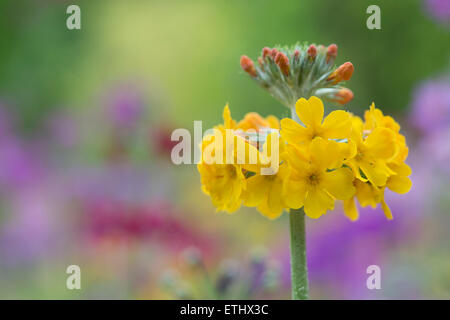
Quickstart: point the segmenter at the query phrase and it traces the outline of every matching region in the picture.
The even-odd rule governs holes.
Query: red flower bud
[[[265,57],[271,55],[271,49],[267,47],[264,47],[262,51],[262,55],[263,59],[267,58]]]
[[[287,76],[289,75],[290,66],[289,65],[289,60],[287,56],[283,53],[282,52],[278,52],[275,58],[275,62],[279,67],[282,72]]]
[[[343,105],[349,102],[353,99],[354,96],[352,91],[350,89],[344,88],[340,90],[335,94],[335,98],[332,100],[338,103]]]
[[[346,62],[337,68],[328,78],[329,81],[333,80],[334,83],[338,83],[342,81],[346,81],[350,79],[351,78],[354,71],[354,67],[352,63],[350,62]]]
[[[240,64],[243,70],[249,74],[253,77],[256,77],[257,74],[256,71],[253,61],[248,57],[244,55],[242,55],[240,60]]]
[[[314,45],[310,45],[307,51],[308,56],[312,59],[316,59],[315,58],[317,54],[317,49]]]
[[[275,48],[274,47],[271,51],[271,57],[275,60],[276,55],[278,52],[279,51]]]
[[[331,59],[333,62],[337,55],[338,48],[336,44],[331,44],[327,49],[327,56],[326,60],[327,64]]]

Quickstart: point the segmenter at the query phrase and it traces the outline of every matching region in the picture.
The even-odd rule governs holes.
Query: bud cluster
[[[292,47],[272,48],[264,47],[261,56],[257,59],[258,66],[247,56],[242,56],[240,61],[242,69],[252,77],[257,83],[288,108],[292,108],[300,97],[308,98],[312,96],[316,96],[324,100],[342,105],[347,103],[352,100],[353,95],[352,91],[345,87],[341,86],[342,82],[350,79],[354,70],[353,63],[347,62],[336,68],[334,64],[337,54],[337,47],[334,43],[327,47],[320,45],[303,45],[297,44]]]

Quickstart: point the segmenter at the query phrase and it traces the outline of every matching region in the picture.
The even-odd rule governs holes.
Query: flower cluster
[[[206,135],[201,143],[202,157],[198,167],[201,177],[203,191],[211,197],[213,203],[219,211],[235,212],[242,205],[256,208],[264,215],[272,219],[279,217],[285,209],[302,209],[307,216],[316,219],[335,207],[335,200],[342,200],[346,216],[355,221],[359,215],[356,202],[363,207],[370,206],[375,207],[380,204],[387,218],[392,220],[392,214],[384,199],[385,188],[401,194],[408,192],[411,187],[411,168],[404,163],[409,153],[405,138],[400,132],[400,126],[391,116],[385,116],[373,103],[364,115],[364,120],[344,110],[334,110],[326,116],[322,100],[343,104],[353,99],[353,92],[340,86],[342,82],[350,79],[353,73],[353,66],[349,61],[334,69],[334,63],[337,53],[337,46],[333,44],[327,47],[311,45],[296,45],[291,48],[264,48],[257,67],[248,56],[241,56],[241,67],[262,87],[267,90],[278,100],[291,109],[292,117],[279,120],[273,116],[265,118],[256,113],[249,113],[240,121],[233,120],[227,105],[223,113],[224,123],[215,127],[212,134]]]
[[[292,47],[269,48],[267,47],[263,48],[261,56],[258,59],[258,66],[246,55],[241,57],[241,67],[246,72],[263,88],[284,105],[291,108],[300,97],[308,98],[312,96],[316,96],[331,103],[343,105],[347,103],[353,99],[353,94],[351,90],[340,85],[344,82],[351,79],[354,69],[352,62],[346,62],[337,68],[334,67],[334,63],[337,56],[338,47],[333,43],[327,47],[320,45],[297,44]]]
[[[363,207],[381,205],[388,219],[392,219],[392,215],[384,200],[384,192],[386,188],[399,193],[407,193],[411,186],[410,176],[411,170],[404,162],[408,154],[408,148],[403,135],[399,133],[400,127],[391,117],[385,115],[373,104],[364,116],[364,120],[346,111],[338,110],[332,112],[324,118],[324,107],[321,99],[313,96],[308,100],[301,98],[295,103],[295,113],[297,120],[286,118],[279,122],[274,116],[264,118],[255,113],[247,114],[239,123],[232,119],[227,105],[224,111],[224,123],[214,128],[216,134],[205,137],[202,143],[202,160],[198,165],[203,191],[210,196],[217,209],[232,212],[236,211],[241,205],[256,207],[264,215],[272,219],[280,216],[284,209],[298,209],[303,207],[306,215],[315,219],[333,209],[336,200],[343,200],[345,214],[354,221],[359,217],[355,199]],[[239,154],[238,146],[240,142],[245,148],[245,159]],[[223,161],[214,162],[214,158],[219,152]],[[262,168],[276,168],[269,173],[262,173]],[[230,141],[234,141],[231,152],[224,152],[230,145]],[[244,130],[249,130],[253,133],[246,136]],[[257,139],[253,139],[254,132],[258,132]],[[272,156],[278,152],[277,158]],[[278,143],[272,144],[275,139]],[[277,161],[275,167],[273,161]]]

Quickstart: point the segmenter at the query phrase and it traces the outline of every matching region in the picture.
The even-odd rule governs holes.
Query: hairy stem
[[[291,209],[289,214],[290,226],[290,239],[291,261],[291,271],[292,293],[292,299],[297,300],[305,300],[309,298],[308,280],[308,276],[306,254],[305,227],[305,215],[302,207],[299,209]]]

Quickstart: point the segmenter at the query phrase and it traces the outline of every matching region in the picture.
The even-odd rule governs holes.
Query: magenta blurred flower
[[[119,129],[133,129],[143,115],[145,110],[145,106],[142,94],[140,92],[136,87],[129,85],[123,85],[112,90],[107,98],[107,110],[109,118],[114,126]]]
[[[170,158],[173,147],[179,142],[171,140],[171,135],[175,127],[168,124],[161,124],[151,129],[150,135],[150,139],[154,150],[157,155]]]
[[[450,21],[450,1],[446,0],[425,0],[425,5],[427,10],[434,19],[435,19],[439,22],[445,22],[449,23]]]
[[[106,200],[90,202],[85,205],[82,228],[86,230],[89,237],[95,240],[110,239],[121,241],[151,241],[158,245],[165,245],[174,249],[184,249],[191,246],[201,248],[202,252],[209,252],[213,247],[213,241],[200,234],[187,224],[184,220],[180,219],[176,209],[168,203],[164,203],[144,205],[134,204],[104,199]]]
[[[450,78],[448,77],[437,79],[429,80],[419,85],[414,92],[412,104],[412,112],[410,118],[411,123],[425,133],[435,132],[450,126]]]
[[[40,181],[45,170],[40,162],[40,158],[36,151],[28,144],[22,141],[18,137],[12,136],[6,136],[0,143],[0,188],[6,191],[11,191],[32,186]]]
[[[436,131],[425,137],[423,139],[421,142],[421,147],[427,155],[427,163],[430,168],[437,170],[436,175],[436,180],[440,179],[438,175],[440,173],[445,173],[447,178],[450,173],[450,131],[450,122],[447,127],[440,130]]]

